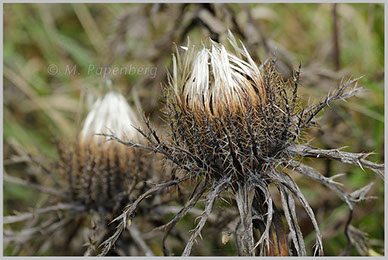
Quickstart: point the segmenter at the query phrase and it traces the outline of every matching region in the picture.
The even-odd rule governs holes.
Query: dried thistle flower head
[[[233,47],[235,53],[228,52],[223,45],[210,41],[210,48],[205,47],[196,53],[194,46],[189,46],[181,59],[178,51],[174,63],[173,74],[170,78],[170,86],[166,89],[170,93],[167,106],[167,113],[171,122],[175,145],[182,145],[196,157],[185,155],[179,152],[183,161],[189,162],[197,166],[198,172],[212,176],[223,177],[232,174],[234,180],[248,176],[248,172],[257,176],[264,175],[262,169],[273,164],[273,158],[286,158],[285,148],[293,142],[299,135],[299,129],[295,118],[304,116],[300,114],[299,100],[296,92],[297,84],[290,81],[285,81],[278,75],[273,64],[269,63],[260,71],[243,45],[239,47],[234,37],[230,35],[229,41]]]
[[[83,253],[87,244],[88,247],[84,255],[98,254],[100,250],[98,245],[105,236],[115,232],[115,226],[108,223],[127,205],[132,202],[156,181],[161,180],[169,170],[164,168],[161,161],[148,151],[139,150],[114,142],[109,142],[109,138],[97,133],[113,133],[125,139],[141,143],[142,139],[135,127],[139,127],[135,114],[121,94],[109,92],[104,97],[97,100],[88,115],[77,139],[72,141],[62,140],[56,142],[58,152],[60,157],[58,161],[50,162],[53,167],[46,167],[35,160],[30,160],[46,173],[46,177],[52,177],[53,187],[45,187],[46,183],[33,184],[37,189],[52,195],[46,203],[47,207],[38,208],[34,214],[26,213],[27,218],[9,216],[8,223],[28,221],[26,228],[32,232],[26,237],[23,230],[19,233],[23,238],[22,244],[39,249],[41,245],[54,241],[62,248],[68,248],[62,243],[66,243],[67,239],[53,239],[53,234],[63,238],[63,233],[77,237],[76,250]],[[143,216],[142,224],[148,227],[155,225],[155,219],[162,217],[156,207],[146,207],[138,214]],[[126,225],[131,226],[131,230],[126,237],[120,238],[120,243],[125,247],[134,241],[138,240],[139,232],[135,225],[131,225],[131,219],[127,219]],[[161,193],[158,202],[162,205],[172,200],[169,192]],[[35,234],[39,233],[43,228],[48,231],[36,240]],[[84,224],[89,226],[86,230]],[[34,217],[34,221],[29,221]]]
[[[82,129],[78,137],[78,141],[72,149],[65,148],[62,153],[62,166],[65,170],[68,180],[70,188],[70,192],[74,199],[91,208],[98,209],[102,209],[108,213],[119,210],[123,202],[128,200],[125,194],[129,191],[130,184],[150,177],[148,171],[152,164],[146,161],[147,156],[146,152],[132,149],[115,142],[110,142],[107,137],[97,134],[112,133],[116,134],[123,139],[141,142],[141,138],[135,127],[139,124],[135,113],[121,94],[113,92],[109,92],[102,98],[97,99],[86,118]]]
[[[174,74],[173,85],[182,107],[198,115],[203,114],[211,118],[216,117],[225,116],[227,110],[231,113],[236,113],[241,114],[246,108],[246,103],[253,105],[265,105],[265,101],[266,93],[260,71],[245,48],[243,50],[238,47],[235,41],[230,40],[235,48],[235,54],[226,50],[226,48],[222,45],[210,40],[210,48],[204,46],[199,52],[195,53],[195,46],[189,46],[184,59],[176,61],[174,56]],[[179,67],[185,66],[183,71],[178,72]],[[180,79],[176,78],[179,72]]]

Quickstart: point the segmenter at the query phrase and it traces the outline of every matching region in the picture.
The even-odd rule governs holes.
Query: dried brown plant
[[[306,255],[306,249],[295,211],[295,199],[302,205],[310,219],[316,232],[316,241],[313,255],[324,255],[321,233],[313,211],[300,189],[287,172],[292,170],[321,183],[338,194],[348,205],[351,211],[357,202],[367,199],[366,194],[371,185],[349,194],[344,191],[334,179],[339,176],[325,177],[312,168],[301,163],[301,157],[327,158],[371,169],[383,177],[383,165],[372,163],[364,159],[370,154],[357,154],[320,149],[309,146],[304,135],[305,129],[315,125],[315,116],[326,106],[336,100],[343,100],[353,96],[361,89],[357,87],[358,78],[344,82],[321,102],[315,105],[303,107],[298,96],[300,68],[296,69],[291,80],[285,81],[277,72],[274,59],[269,59],[258,68],[241,42],[241,48],[230,32],[229,41],[235,53],[227,51],[225,47],[211,40],[199,51],[189,44],[184,50],[183,57],[178,48],[173,60],[174,67],[169,78],[169,83],[164,89],[166,122],[170,130],[170,136],[162,138],[151,126],[149,121],[144,117],[147,131],[138,129],[147,141],[148,145],[125,141],[114,135],[103,135],[129,147],[135,147],[161,154],[182,170],[182,178],[156,185],[142,195],[133,203],[128,205],[122,214],[115,219],[118,223],[116,233],[103,243],[104,248],[102,255],[106,254],[127,226],[127,222],[133,218],[141,201],[152,193],[164,188],[177,185],[187,180],[195,180],[196,186],[192,194],[180,211],[166,224],[159,228],[166,231],[162,241],[164,253],[168,254],[165,242],[168,235],[174,227],[197,203],[201,197],[205,195],[205,208],[196,227],[187,242],[182,255],[187,256],[191,254],[192,248],[211,214],[216,199],[228,195],[234,198],[240,217],[233,230],[239,255]],[[289,235],[281,220],[282,214],[275,206],[273,196],[269,190],[270,185],[276,186],[281,196],[282,207],[288,225]],[[356,245],[350,224],[351,213],[346,230],[350,248]],[[262,235],[256,242],[253,235],[258,231]]]
[[[38,166],[53,176],[57,185],[53,188],[46,187],[34,184],[39,190],[52,195],[47,206],[35,209],[33,213],[24,213],[5,217],[4,224],[10,224],[37,219],[37,223],[19,233],[7,233],[5,238],[8,243],[20,240],[25,244],[29,242],[33,243],[34,235],[41,232],[42,228],[49,230],[39,238],[45,242],[50,242],[50,236],[54,231],[58,234],[72,230],[71,237],[76,236],[84,226],[89,227],[88,240],[83,242],[86,247],[85,255],[97,254],[99,250],[98,245],[114,232],[114,226],[109,224],[113,217],[119,214],[124,206],[131,202],[149,188],[151,182],[160,180],[164,173],[160,163],[155,156],[146,151],[125,147],[117,143],[106,142],[106,138],[95,133],[114,133],[124,139],[129,138],[140,143],[144,142],[134,127],[139,124],[135,113],[121,94],[109,91],[103,98],[99,98],[94,104],[85,121],[76,141],[62,140],[57,142],[59,161],[49,162],[50,166],[46,167],[35,161]],[[129,243],[134,242],[138,251],[145,252],[149,255],[154,255],[143,240],[137,236],[137,228],[133,225],[129,237],[124,238],[123,243]],[[18,178],[8,176],[8,181],[21,182]],[[58,217],[58,211],[65,211],[65,217]],[[162,197],[162,203],[169,199],[167,195]],[[150,214],[150,209],[144,209],[145,214]],[[23,182],[28,186],[33,186],[27,182]],[[71,226],[72,222],[79,223]],[[154,174],[157,168],[158,174]],[[77,250],[82,249],[81,245]]]

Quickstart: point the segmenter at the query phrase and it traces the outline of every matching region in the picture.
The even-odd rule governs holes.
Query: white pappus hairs
[[[177,49],[177,56],[173,55],[173,76],[170,75],[170,84],[173,88],[178,99],[185,109],[189,109],[193,112],[204,112],[208,116],[222,116],[226,109],[232,113],[244,111],[245,102],[264,105],[266,92],[263,86],[263,81],[259,69],[244,46],[241,41],[242,48],[239,47],[236,40],[233,35],[229,32],[228,40],[234,49],[234,53],[227,51],[223,45],[210,40],[209,49],[203,44],[201,51],[195,52],[195,46],[188,43],[188,47],[182,47],[185,51],[184,57],[181,58]]]
[[[117,137],[122,138],[139,139],[138,131],[133,126],[139,125],[138,120],[135,113],[121,94],[114,92],[109,92],[102,98],[97,99],[87,116],[80,134],[80,142],[96,141],[100,145],[106,142],[106,137],[97,135],[102,133],[107,134],[114,133]],[[108,146],[110,142],[109,142],[104,145]]]

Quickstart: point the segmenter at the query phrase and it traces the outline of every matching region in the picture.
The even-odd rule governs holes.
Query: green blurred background
[[[254,58],[262,61],[274,53],[279,59],[279,69],[285,78],[289,77],[292,66],[302,65],[302,86],[300,94],[306,102],[318,102],[344,78],[364,76],[359,83],[366,91],[346,102],[337,102],[320,115],[320,129],[310,130],[308,139],[312,139],[312,145],[324,148],[335,148],[347,146],[346,151],[357,152],[376,152],[369,160],[384,163],[384,4],[378,4],[308,4],[80,4],[4,4],[4,60],[3,97],[4,129],[4,168],[7,174],[24,178],[33,178],[33,174],[27,170],[25,151],[35,156],[53,159],[57,157],[52,141],[52,137],[72,140],[76,135],[91,99],[112,88],[123,93],[131,104],[138,107],[151,117],[155,125],[163,127],[160,110],[162,106],[160,84],[166,81],[166,68],[171,69],[171,54],[175,49],[174,43],[184,46],[188,35],[190,40],[198,45],[209,36],[225,43],[227,27],[243,41]],[[370,255],[384,254],[384,183],[370,171],[333,162],[305,160],[327,176],[346,173],[340,180],[348,192],[365,186],[371,181],[375,182],[370,194],[378,198],[361,203],[356,207],[352,224],[369,235]],[[344,203],[320,185],[295,175],[294,177],[314,209],[323,234],[326,255],[337,255],[347,245],[343,230],[348,212]],[[24,211],[29,207],[35,207],[45,201],[45,196],[17,185],[4,182],[4,215],[9,215],[15,210]],[[156,75],[144,74],[113,75],[108,79],[95,72],[89,73],[91,66],[101,66],[147,68],[157,68]],[[301,226],[307,242],[312,245],[314,236],[308,220],[307,216],[302,216]],[[226,247],[213,250],[213,254],[232,255],[235,249]],[[4,255],[12,255],[12,247],[4,247]],[[75,67],[76,73],[65,73],[66,69]],[[58,71],[47,71],[54,64]],[[192,219],[185,219],[187,225],[192,225]],[[54,254],[47,248],[47,255]],[[113,86],[107,86],[109,79]]]

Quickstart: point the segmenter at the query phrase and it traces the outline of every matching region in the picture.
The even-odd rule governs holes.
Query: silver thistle
[[[328,158],[371,169],[382,176],[384,166],[367,161],[368,154],[356,154],[343,152],[339,150],[324,150],[303,144],[303,131],[314,125],[314,117],[330,102],[351,97],[360,90],[357,86],[357,79],[344,82],[321,102],[316,105],[303,108],[297,94],[300,69],[296,69],[292,80],[284,81],[277,73],[274,62],[270,60],[258,68],[253,61],[243,45],[239,47],[234,37],[230,33],[229,40],[234,49],[234,53],[228,52],[224,46],[209,40],[210,48],[203,47],[198,53],[192,46],[185,47],[183,58],[178,51],[173,60],[174,68],[165,92],[167,122],[170,128],[170,137],[162,138],[150,127],[150,123],[146,120],[148,131],[139,131],[148,141],[149,145],[127,142],[113,135],[107,135],[112,139],[128,146],[153,151],[161,154],[183,171],[183,177],[169,182],[158,184],[143,194],[120,215],[114,220],[119,222],[116,233],[104,243],[102,255],[106,254],[125,228],[127,221],[133,218],[140,202],[149,195],[163,188],[178,185],[188,179],[196,180],[197,184],[191,196],[179,212],[165,225],[161,227],[166,233],[162,242],[164,249],[167,236],[176,224],[198,201],[201,197],[205,196],[205,209],[182,254],[184,256],[190,255],[195,242],[211,213],[216,199],[222,197],[225,192],[230,193],[235,200],[239,214],[239,219],[233,230],[239,255],[306,255],[306,249],[296,216],[294,199],[299,201],[310,218],[316,233],[316,240],[313,255],[324,255],[321,232],[313,211],[300,189],[291,177],[287,174],[286,169],[297,172],[310,179],[321,183],[338,194],[348,205],[351,211],[357,202],[367,199],[366,195],[371,185],[349,194],[344,191],[334,179],[339,176],[325,177],[312,168],[301,163],[300,157]],[[269,189],[269,185],[274,185],[280,193],[283,211],[288,224],[289,235],[287,235]],[[350,246],[355,246],[354,232],[349,220],[346,231]],[[260,232],[261,236],[258,240],[254,241],[253,232]],[[168,255],[168,249],[163,252]]]

